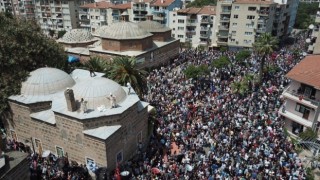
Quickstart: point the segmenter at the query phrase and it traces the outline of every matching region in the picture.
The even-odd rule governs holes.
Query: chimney
[[[153,15],[151,14],[147,14],[146,16],[146,20],[148,20],[152,21],[153,19]]]
[[[94,2],[94,7],[97,7],[97,2]]]
[[[129,16],[127,12],[125,10],[121,15],[121,20],[122,22],[126,22],[129,21]]]
[[[67,103],[67,107],[68,111],[69,111],[73,112],[77,110],[77,107],[76,102],[74,96],[73,90],[71,89],[66,89],[64,92],[65,98]]]
[[[163,0],[161,0],[161,4],[162,4],[166,1]]]

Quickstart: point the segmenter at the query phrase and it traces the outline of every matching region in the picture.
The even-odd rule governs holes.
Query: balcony
[[[165,13],[165,10],[163,9],[152,9],[153,13]]]
[[[204,24],[211,23],[212,22],[211,19],[207,18],[205,19],[201,19],[201,23]]]
[[[133,10],[136,11],[146,11],[146,7],[141,7],[133,6]]]
[[[300,94],[302,93],[297,93],[297,90],[289,90],[289,86],[283,93],[283,96],[296,102],[300,102],[299,103],[312,108],[315,109],[316,109],[319,104],[320,100],[318,98],[317,100],[312,98],[312,99],[308,97],[306,97],[302,95]]]
[[[229,37],[228,33],[219,33],[216,35],[220,38],[228,38]]]
[[[231,14],[231,9],[221,9],[223,10],[219,13],[222,14]]]
[[[80,27],[85,28],[90,27],[90,23],[82,23],[81,22]]]
[[[197,26],[197,25],[196,21],[190,21],[192,20],[188,21],[187,21],[186,25],[189,26]]]
[[[220,18],[220,22],[230,22],[230,18],[224,17],[222,18]]]
[[[229,30],[229,26],[223,25],[218,25],[218,29],[221,30]]]
[[[209,31],[209,27],[201,27],[200,31]]]
[[[262,24],[266,23],[266,19],[264,19],[260,18],[259,20],[258,18],[258,23],[261,24]],[[275,20],[274,19],[274,21],[275,21]]]
[[[165,17],[157,16],[153,16],[153,20],[157,20],[162,21],[166,18]],[[144,17],[145,17],[145,16],[144,15]]]
[[[269,16],[269,11],[267,10],[257,10],[257,13],[261,16]]]
[[[208,41],[200,41],[199,44],[204,45],[208,45]]]
[[[200,34],[200,38],[205,39],[209,38],[209,34]]]
[[[285,117],[291,120],[303,125],[307,127],[312,127],[312,121],[307,120],[295,114],[290,112],[291,111],[285,110],[287,111],[282,111],[282,106],[278,112],[280,115]]]
[[[259,28],[255,30],[257,31],[255,32],[260,33],[265,33],[266,32],[266,28]]]
[[[224,40],[218,39],[217,44],[220,45],[227,45],[228,43],[229,42]]]
[[[187,30],[186,33],[186,35],[195,35],[196,33],[196,31],[194,30]]]

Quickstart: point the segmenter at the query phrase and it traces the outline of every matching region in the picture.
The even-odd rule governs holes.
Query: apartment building
[[[151,3],[151,14],[153,14],[153,20],[158,22],[167,26],[169,25],[169,12],[174,10],[176,8],[181,8],[182,4],[181,0],[156,0]]]
[[[78,14],[79,6],[81,5],[89,2],[89,0],[83,0],[79,1],[71,0],[35,0],[35,10],[36,18],[40,26],[46,34],[47,33],[51,30],[55,32],[63,30],[67,30],[67,31],[72,29],[77,28],[78,24],[79,24],[78,19]]]
[[[120,18],[120,15],[124,12],[128,13],[129,17],[133,18],[131,7],[131,3],[119,4],[114,4],[110,2],[102,1],[100,2],[91,3],[80,6],[79,15],[79,24],[80,28],[82,28],[90,30],[91,32],[95,32],[95,30],[102,26],[108,25],[113,23],[114,22],[119,22]]]
[[[12,12],[14,4],[12,0],[0,0],[0,12]]]
[[[172,36],[177,39],[179,39],[181,43],[183,43],[187,46],[198,47],[199,45],[208,47],[212,46],[212,42],[215,41],[216,36],[215,35],[214,26],[216,19],[215,14],[216,14],[215,10],[215,6],[206,6],[202,8],[192,8],[182,9],[175,11],[170,12],[169,19],[170,19],[169,26],[172,30]]]
[[[149,14],[151,10],[150,11],[152,0],[135,0],[131,2],[131,4],[133,15],[132,21],[135,22],[145,21],[147,18],[147,14]]]
[[[319,116],[320,110],[320,83],[319,79],[320,73],[319,67],[320,59],[320,55],[311,55],[307,56],[298,64],[285,76],[290,79],[291,79],[291,83],[284,91],[282,95],[285,99],[285,102],[279,111],[279,114],[285,118],[285,126],[290,133],[297,134],[304,131],[307,128],[311,128],[318,131],[320,126],[320,120]]]
[[[33,1],[34,0],[19,0],[17,9],[18,9],[17,15],[21,17],[23,17],[27,19],[35,19],[35,5]]]
[[[280,4],[272,0],[221,0],[217,2],[216,15],[217,22],[215,26],[217,38],[213,44],[217,44],[217,46],[229,46],[230,49],[247,48],[252,48],[252,45],[257,37],[262,33],[268,32],[280,38],[284,37],[290,33],[296,16],[296,12],[289,12],[292,11],[296,11],[298,2],[295,0],[282,1]]]

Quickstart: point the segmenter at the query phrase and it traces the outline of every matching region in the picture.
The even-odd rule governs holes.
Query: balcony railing
[[[146,7],[141,7],[133,6],[133,10],[138,11],[145,11],[146,9]]]
[[[200,34],[200,38],[209,38],[209,35],[207,34]]]
[[[231,14],[231,10],[227,9],[223,9],[220,14]]]
[[[220,21],[223,22],[229,22],[230,20],[230,18],[222,17],[224,18],[220,18]]]
[[[289,98],[295,98],[293,99],[299,101],[303,104],[308,105],[306,106],[311,106],[313,108],[317,108],[318,105],[320,105],[319,103],[320,101],[319,99],[312,98],[304,96],[302,93],[298,93],[297,90],[291,90],[288,88],[284,91],[283,95],[288,97]],[[288,94],[290,95],[292,96],[288,96]]]
[[[194,30],[187,30],[186,33],[188,35],[195,35],[196,33],[196,31]]]
[[[201,23],[211,23],[212,22],[211,19],[201,19]]]
[[[197,25],[196,21],[187,21],[186,25],[189,26],[196,26]]]
[[[218,29],[223,30],[229,30],[229,26],[220,25],[219,24]]]
[[[255,30],[257,31],[255,32],[260,33],[264,33],[266,30],[266,28],[259,28]]]

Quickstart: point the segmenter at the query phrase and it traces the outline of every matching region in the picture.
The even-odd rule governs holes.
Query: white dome
[[[36,70],[31,72],[30,75],[26,81],[22,83],[21,94],[26,95],[34,95],[32,96],[46,95],[53,94],[64,90],[68,87],[72,87],[75,83],[75,82],[71,76],[65,72],[61,70],[55,68],[51,68],[45,67],[47,68],[40,68]]]
[[[95,41],[95,40],[91,33],[88,31],[84,29],[72,29],[64,34],[64,36],[58,41],[65,43],[84,43],[88,42]]]
[[[103,105],[107,107],[111,107],[111,103],[109,99],[106,98],[110,96],[110,93],[116,97],[116,102],[119,103],[126,99],[126,93],[122,87],[117,83],[109,79],[101,77],[96,77],[91,80],[83,81],[78,83],[72,88],[75,96],[75,99],[79,101],[80,101],[82,97],[87,103],[87,108],[90,109],[95,109],[100,106]]]
[[[92,33],[93,36],[95,36],[99,37],[102,32],[106,31],[109,27],[107,25],[103,25],[105,26],[102,26],[98,28],[93,32]]]

